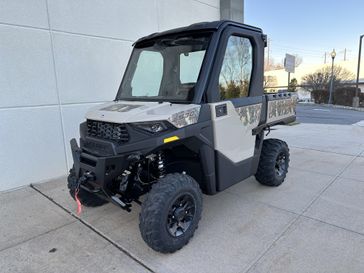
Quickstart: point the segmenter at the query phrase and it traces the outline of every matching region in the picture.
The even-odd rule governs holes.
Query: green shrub
[[[226,86],[221,84],[219,85],[220,91],[220,96],[222,100],[235,98],[244,97],[248,96],[248,92],[249,82],[245,81],[241,81],[238,83],[233,82],[235,81],[229,81]]]
[[[353,99],[355,96],[356,88],[354,87],[343,87],[335,89],[333,99],[334,97],[333,103],[338,105],[351,106],[352,106],[353,100]],[[361,93],[359,89],[359,97],[361,102],[363,102],[364,100],[364,94]]]
[[[332,103],[338,105],[348,106],[352,106],[354,95],[355,97],[355,92],[356,88],[354,87],[341,87],[335,89],[332,96]],[[313,90],[311,93],[313,99],[315,103],[322,104],[327,104],[329,99],[329,91],[320,89],[318,90]],[[359,91],[360,105],[364,107],[364,94]]]
[[[313,90],[311,93],[313,99],[315,103],[321,104],[324,103],[328,103],[329,97],[329,92],[327,90],[323,90],[322,89],[318,90]]]
[[[297,87],[298,83],[296,78],[294,78],[289,82],[288,91],[293,92],[297,91]]]

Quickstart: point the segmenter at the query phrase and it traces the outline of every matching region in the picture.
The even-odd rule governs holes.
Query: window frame
[[[261,40],[265,37],[263,33],[234,26],[230,26],[222,31],[216,38],[216,41],[213,65],[209,75],[209,80],[206,86],[204,95],[207,103],[212,103],[221,102],[219,90],[219,76],[227,44],[228,38],[232,35],[250,39],[253,49],[253,64],[249,90],[249,96],[232,100],[234,104],[245,104],[241,100],[247,101],[249,97],[261,96],[263,93],[263,73],[260,72],[263,71],[264,55],[264,44]],[[237,99],[240,102],[234,103]]]

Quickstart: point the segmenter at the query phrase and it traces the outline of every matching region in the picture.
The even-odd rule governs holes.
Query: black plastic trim
[[[218,151],[215,151],[216,165],[216,179],[217,191],[222,191],[227,188],[255,174],[257,170],[264,137],[264,134],[260,133],[256,138],[255,148],[253,157],[244,160],[239,162],[235,163]]]
[[[135,45],[141,44],[141,43],[169,35],[177,34],[182,33],[186,33],[198,31],[217,30],[217,29],[222,28],[228,25],[238,26],[239,27],[248,30],[256,31],[261,33],[262,31],[261,29],[256,27],[244,24],[237,22],[226,20],[220,20],[222,21],[203,22],[192,24],[188,26],[169,30],[162,32],[153,33],[147,36],[145,36],[137,40],[134,44]]]
[[[220,104],[215,106],[216,117],[220,117],[228,115],[227,114],[227,105],[225,102],[224,104]]]
[[[219,82],[219,76],[225,53],[229,37],[233,35],[248,38],[251,42],[253,49],[253,65],[249,91],[249,97],[263,96],[263,89],[264,43],[261,33],[251,30],[242,28],[237,25],[227,25],[229,26],[215,33],[215,42],[210,44],[214,44],[214,48],[209,49],[212,51],[216,50],[213,57],[214,61],[212,66],[209,70],[209,74],[204,75],[209,79],[205,81],[209,84],[204,89],[209,91],[207,93],[208,102],[217,102],[221,101],[220,98],[218,80]],[[236,98],[240,100],[245,98]]]
[[[256,96],[252,97],[248,97],[240,98],[231,99],[231,101],[233,104],[235,108],[247,106],[251,105],[260,104],[263,102],[263,96]]]

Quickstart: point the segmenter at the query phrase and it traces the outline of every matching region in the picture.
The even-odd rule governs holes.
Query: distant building
[[[281,89],[287,89],[288,81],[288,74],[284,69],[265,71],[265,76],[270,78],[272,83],[275,85],[269,84],[266,89],[269,91],[277,91]],[[299,86],[302,84],[302,77],[307,74],[312,73],[327,66],[331,67],[331,63],[325,64],[304,64],[304,63],[295,69],[295,73],[291,73],[290,79],[296,78]],[[357,64],[357,60],[351,60],[349,61],[341,61],[335,62],[335,66],[340,66],[348,70],[353,73],[355,77],[352,82],[354,85],[356,80]],[[310,99],[310,92],[309,92],[303,88],[298,88],[298,93],[299,99],[305,100]],[[360,82],[359,87],[363,93],[364,91],[364,64],[362,64],[362,68],[360,73],[359,82]]]

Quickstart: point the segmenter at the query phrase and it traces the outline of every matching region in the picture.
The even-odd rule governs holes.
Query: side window
[[[131,83],[132,91],[132,96],[158,96],[162,79],[163,71],[163,59],[162,55],[158,52],[148,51],[144,51],[140,53],[137,67],[136,68],[133,79]]]
[[[190,83],[196,83],[198,78],[203,59],[204,58],[205,50],[201,51],[197,51],[186,53],[180,54],[180,80],[181,84]]]
[[[227,45],[219,77],[219,85],[220,99],[223,100],[248,96],[251,76],[252,72],[253,54],[252,46],[250,40],[246,38],[235,36],[230,36]]]

